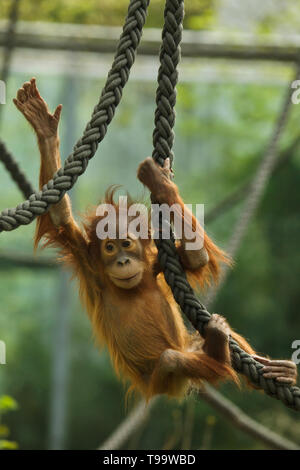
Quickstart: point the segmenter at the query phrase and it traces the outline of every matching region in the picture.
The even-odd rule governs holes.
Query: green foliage
[[[17,402],[11,397],[7,395],[2,395],[4,396],[0,396],[0,414],[2,415],[7,412],[9,411],[16,410],[18,407]]]
[[[119,25],[123,24],[129,2],[129,0],[90,0],[53,0],[50,2],[47,0],[23,0],[21,6],[21,19],[28,21],[43,21],[84,24]],[[185,21],[188,28],[205,29],[211,26],[213,19],[213,0],[190,0],[186,5],[186,16]],[[165,2],[162,0],[151,0],[147,22],[147,27],[159,27],[162,23],[163,13]],[[10,0],[1,0],[2,5],[0,17],[7,17],[9,13]]]
[[[0,450],[15,450],[19,448],[17,442],[6,439],[9,436],[10,432],[9,428],[5,424],[0,424]],[[3,415],[10,411],[14,411],[18,409],[18,405],[15,399],[8,395],[0,396],[0,422]]]
[[[17,450],[18,448],[18,444],[16,442],[12,441],[4,440],[0,440],[0,450]]]

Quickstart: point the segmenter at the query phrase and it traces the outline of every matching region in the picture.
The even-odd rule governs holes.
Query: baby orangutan
[[[48,213],[38,218],[35,242],[36,247],[43,236],[47,244],[57,247],[61,253],[62,261],[71,267],[79,282],[81,299],[89,315],[95,335],[101,344],[106,344],[116,371],[131,382],[132,388],[137,390],[148,399],[155,394],[166,394],[170,396],[181,396],[190,385],[200,386],[203,381],[215,383],[222,379],[232,379],[237,382],[237,376],[231,366],[229,334],[250,354],[255,354],[246,340],[234,332],[223,317],[214,314],[207,325],[204,339],[197,333],[190,334],[185,327],[176,303],[155,261],[156,247],[150,236],[145,239],[133,237],[129,232],[122,237],[117,226],[117,238],[99,239],[96,232],[97,225],[104,218],[94,213],[87,215],[82,230],[73,219],[69,197],[65,195],[59,203],[51,207]],[[37,89],[35,79],[31,79],[20,88],[14,103],[30,123],[36,134],[41,155],[40,188],[46,183],[61,166],[59,148],[58,125],[62,107],[58,106],[52,116]],[[212,278],[217,280],[221,262],[230,262],[225,253],[217,247],[199,225],[195,217],[189,214],[193,229],[203,235],[204,241],[203,246],[196,250],[188,250],[184,234],[178,246],[178,252],[187,275],[201,286]],[[163,170],[148,157],[138,168],[138,177],[143,184],[148,187],[157,202],[163,204],[184,206],[177,187],[171,179],[168,159]],[[296,380],[296,366],[290,361],[275,361],[255,356],[264,366],[264,376],[274,378],[283,383],[293,384]],[[118,214],[119,206],[113,200],[113,191],[107,191],[104,203],[113,205]],[[186,207],[181,219],[183,224],[187,213]]]

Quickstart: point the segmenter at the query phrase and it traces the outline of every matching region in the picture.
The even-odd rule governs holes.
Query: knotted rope
[[[3,210],[0,215],[0,232],[14,230],[20,226],[29,224],[38,216],[48,211],[50,206],[60,201],[66,192],[71,189],[80,175],[84,173],[89,161],[95,154],[99,144],[106,134],[108,126],[122,97],[123,89],[127,83],[141,37],[147,11],[149,0],[131,0],[122,34],[118,46],[114,61],[99,101],[85,130],[82,137],[75,145],[72,153],[66,160],[64,165],[44,187],[40,192],[31,195],[28,200],[20,204],[16,208]],[[161,166],[166,158],[173,160],[172,150],[174,139],[173,129],[175,121],[176,86],[178,79],[177,67],[180,57],[180,48],[184,10],[184,0],[166,0],[165,23],[162,36],[163,40],[160,55],[161,64],[158,77],[158,88],[156,97],[157,107],[155,115],[155,128],[153,136],[154,148],[153,157]],[[205,327],[211,315],[195,295],[188,282],[177,253],[173,234],[170,227],[170,240],[156,239],[159,261],[163,269],[166,281],[171,288],[175,299],[184,313],[201,335],[205,335]],[[269,395],[280,400],[286,405],[296,410],[300,411],[300,389],[281,384],[272,379],[265,379],[262,375],[262,365],[241,349],[231,337],[230,343],[233,365],[237,371],[246,375],[255,386],[261,388]]]
[[[180,45],[182,37],[182,26],[184,14],[184,0],[166,0],[165,21],[162,36],[163,41],[160,53],[161,64],[158,76],[158,88],[156,96],[157,107],[155,115],[155,130],[153,136],[154,151],[153,152],[153,159],[162,166],[166,158],[173,160],[172,148],[174,140],[173,130],[175,121],[176,86],[178,79],[177,67],[180,57]],[[160,238],[155,240],[158,251],[158,259],[164,273],[165,279],[172,291],[175,299],[183,312],[195,328],[205,337],[205,326],[208,322],[211,315],[193,292],[182,266],[175,245],[174,235],[170,226],[170,235],[169,239]],[[263,365],[256,361],[240,347],[236,341],[230,338],[230,347],[233,366],[236,371],[243,374],[257,387],[262,389],[269,395],[280,400],[287,406],[300,412],[300,388],[292,387],[278,382],[273,379],[265,379],[262,374]],[[277,142],[286,122],[286,117],[290,102],[287,98],[283,114],[275,133]],[[159,234],[165,233],[165,226],[161,225],[166,223],[160,218]],[[274,150],[272,145],[270,151]],[[266,166],[271,167],[270,163]]]
[[[136,51],[140,41],[149,3],[149,0],[130,0],[129,8],[114,60],[105,85],[98,103],[95,107],[90,121],[87,125],[82,137],[75,145],[71,154],[67,158],[63,167],[57,171],[51,180],[38,192],[31,195],[28,200],[20,204],[16,208],[3,210],[0,215],[0,232],[14,230],[20,226],[29,224],[38,216],[43,214],[49,210],[50,206],[60,201],[67,191],[71,189],[80,175],[84,173],[90,160],[95,154],[99,144],[106,134],[108,126],[114,117],[115,111],[122,98],[123,89],[127,83],[132,66],[135,60]]]

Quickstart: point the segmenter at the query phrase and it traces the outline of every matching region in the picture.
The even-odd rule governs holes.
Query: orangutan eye
[[[122,243],[122,247],[125,248],[129,248],[131,245],[131,241],[129,240],[124,240]]]
[[[112,252],[114,249],[114,245],[111,243],[107,243],[105,247],[105,248],[107,252]]]

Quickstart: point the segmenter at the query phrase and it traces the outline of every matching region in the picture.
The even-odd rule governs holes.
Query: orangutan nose
[[[130,259],[127,257],[123,257],[121,258],[117,261],[118,266],[119,265],[120,266],[124,266],[130,263]]]

